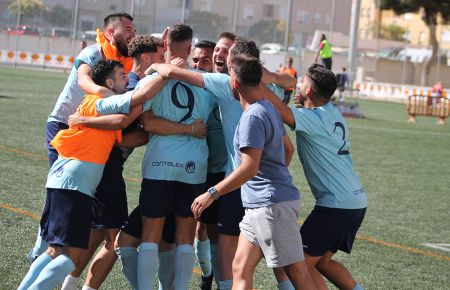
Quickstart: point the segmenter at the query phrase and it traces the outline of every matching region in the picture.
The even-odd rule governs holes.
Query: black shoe
[[[202,276],[202,279],[200,287],[201,290],[211,290],[212,288],[213,274],[209,275],[211,276],[205,277]]]

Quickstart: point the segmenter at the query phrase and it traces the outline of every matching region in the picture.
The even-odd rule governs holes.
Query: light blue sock
[[[195,239],[194,245],[195,247],[195,255],[202,273],[203,278],[204,277],[209,277],[211,274],[211,258],[210,243],[209,239],[204,241],[202,241]]]
[[[35,256],[39,256],[46,251],[48,247],[48,243],[42,239],[41,234],[41,228],[39,225],[37,236],[34,247],[33,246],[32,254]]]
[[[35,281],[30,287],[29,289],[38,290],[54,289],[54,288],[58,283],[62,283],[66,276],[74,270],[75,270],[75,266],[71,259],[67,255],[62,254],[57,257],[50,262],[41,272],[41,273]]]
[[[192,245],[185,244],[181,244],[176,247],[175,254],[175,282],[174,286],[175,286],[174,290],[181,290],[188,289],[189,282],[191,278],[194,265],[194,250]]]
[[[293,285],[289,279],[278,283],[278,289],[281,290],[295,290],[294,286]]]
[[[158,245],[155,243],[142,242],[140,245],[138,257],[137,277],[138,283],[138,289],[143,290],[153,290],[153,284],[154,276],[157,270],[158,264]]]
[[[357,283],[353,289],[351,290],[364,290],[364,289],[361,285]]]
[[[216,281],[216,285],[219,286],[220,276],[220,262],[217,248],[217,244],[210,244],[211,257],[211,261],[212,271],[213,272],[215,281]]]
[[[220,286],[220,290],[231,290],[232,288],[233,280],[226,280],[222,281],[222,279],[219,283]]]
[[[138,268],[138,253],[137,248],[131,247],[119,247],[115,250],[121,262],[122,267],[121,268],[122,273],[124,274],[128,281],[131,285],[133,289],[138,289],[137,266]]]
[[[169,290],[173,289],[174,284],[175,270],[175,251],[173,247],[172,250],[164,252],[158,252],[159,261],[158,274],[159,286],[159,290]]]
[[[45,253],[41,255],[32,263],[28,272],[22,281],[20,285],[17,290],[23,290],[28,289],[30,285],[34,282],[41,272],[45,267],[48,264],[52,261],[52,258],[46,253]]]

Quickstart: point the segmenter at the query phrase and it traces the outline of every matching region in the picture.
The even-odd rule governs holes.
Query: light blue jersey
[[[215,173],[226,172],[227,165],[228,159],[227,161],[228,156],[226,148],[221,119],[220,112],[218,105],[216,104],[208,119],[207,124],[208,129],[206,138],[208,146],[209,151],[208,164],[208,173]]]
[[[95,193],[102,177],[105,164],[100,164],[78,160],[66,159],[59,156],[56,161],[50,169],[47,180],[46,188],[65,189],[76,190],[93,197]],[[122,95],[113,96],[108,98],[102,98],[96,102],[96,109],[98,113],[102,115],[116,113],[128,113],[130,107],[131,95],[126,93],[124,98]]]
[[[142,174],[145,179],[176,181],[192,184],[198,184],[206,182],[208,150],[208,147],[205,139],[199,139],[188,136],[172,135],[168,136],[154,135],[150,135],[142,165]],[[159,93],[155,95],[152,99],[144,104],[144,111],[151,109],[155,115],[174,122],[189,124],[200,118],[206,121],[214,107],[214,98],[210,92],[202,88],[197,87],[174,80],[169,80]],[[146,76],[138,84],[137,89],[150,80],[153,76]]]
[[[99,164],[77,160],[66,159],[59,156],[49,171],[46,186],[46,188],[63,189],[76,190],[93,197],[95,192],[103,174],[104,164]]]
[[[244,184],[241,188],[242,203],[245,208],[256,208],[270,205],[282,202],[296,200],[300,200],[300,195],[293,183],[285,162],[284,136],[286,133],[281,117],[272,104],[265,100],[260,100],[250,105],[243,113],[237,128],[234,140],[234,145],[236,156],[236,163],[241,163],[241,150],[244,148],[254,148],[262,151],[260,162],[257,174]]]
[[[69,115],[73,114],[81,103],[84,97],[85,93],[78,84],[78,68],[83,63],[93,66],[101,59],[103,58],[100,45],[95,44],[89,46],[82,50],[76,59],[72,68],[68,79],[59,97],[53,110],[49,116],[47,122],[55,121],[67,124]]]
[[[239,101],[234,98],[230,84],[230,76],[226,74],[216,73],[205,73],[203,76],[205,88],[212,92],[216,98],[216,101],[219,107],[222,118],[223,132],[225,140],[225,143],[228,154],[227,175],[233,171],[239,165],[235,163],[233,142],[235,131],[236,129],[243,111]],[[280,92],[284,99],[284,92],[282,90],[279,92],[273,92],[277,94]],[[276,87],[269,85],[268,88],[272,90]]]
[[[312,192],[316,200],[316,205],[332,208],[351,209],[358,209],[367,207],[367,201],[366,194],[353,168],[352,159],[350,152],[350,143],[348,138],[349,132],[342,114],[338,110],[331,102],[329,102],[321,107],[311,109],[291,108],[295,118],[295,126],[298,154],[304,169],[305,176],[310,186]]]

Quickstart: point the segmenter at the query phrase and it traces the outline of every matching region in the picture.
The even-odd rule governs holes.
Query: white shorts
[[[264,255],[268,267],[272,268],[283,267],[297,262],[304,261],[304,257],[302,241],[300,233],[300,227],[297,220],[299,212],[300,204],[299,200],[289,201],[258,208],[246,208],[244,217],[240,225],[241,232],[246,238],[250,242],[261,249]]]

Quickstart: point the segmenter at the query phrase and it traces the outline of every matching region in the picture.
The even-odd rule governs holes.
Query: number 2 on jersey
[[[176,82],[176,84],[172,87],[171,94],[171,100],[173,104],[177,107],[181,109],[188,109],[188,111],[185,116],[178,121],[178,123],[181,123],[191,117],[194,106],[194,102],[195,102],[193,93],[191,89],[186,85],[180,82]],[[179,101],[176,93],[176,89],[178,85],[181,85],[185,91],[187,95],[187,105],[182,105]]]
[[[345,126],[340,122],[335,122],[335,129],[334,127],[333,133],[335,132],[337,127],[341,128],[343,134],[342,139],[344,141],[343,145],[342,145],[337,153],[339,155],[346,155],[350,154],[349,150],[345,149],[342,148],[344,148],[346,144],[345,135],[346,134],[345,130]]]

